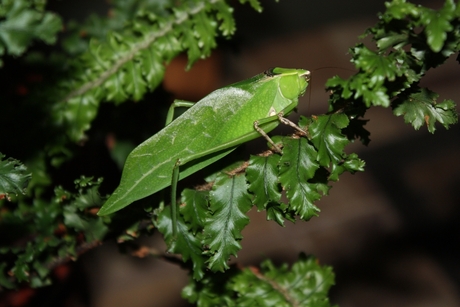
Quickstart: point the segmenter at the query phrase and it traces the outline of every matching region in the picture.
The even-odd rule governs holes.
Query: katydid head
[[[310,71],[302,69],[294,69],[282,68],[276,67],[265,72],[266,75],[278,79],[279,88],[282,96],[288,99],[294,99],[304,94],[308,85],[310,78]]]

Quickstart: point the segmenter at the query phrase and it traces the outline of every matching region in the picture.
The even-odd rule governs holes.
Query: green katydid
[[[303,95],[308,85],[310,72],[302,69],[273,68],[251,78],[216,90],[197,102],[181,115],[172,121],[172,114],[175,105],[188,106],[192,103],[175,102],[168,113],[167,126],[134,149],[129,155],[125,163],[120,185],[100,209],[97,215],[106,215],[117,211],[129,205],[133,202],[157,192],[171,185],[173,231],[175,234],[176,212],[176,190],[177,182],[220,159],[231,152],[239,145],[262,135],[271,143],[275,150],[280,151],[266,134],[272,130],[281,122],[297,127],[282,116],[289,114],[297,105],[299,96]]]

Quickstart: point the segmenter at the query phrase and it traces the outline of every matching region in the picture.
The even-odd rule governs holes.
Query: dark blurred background
[[[318,204],[321,210],[320,216],[308,222],[289,223],[283,228],[273,222],[265,221],[265,213],[250,211],[251,222],[243,232],[242,250],[236,260],[243,265],[256,265],[267,257],[278,263],[295,261],[300,251],[317,256],[322,264],[332,265],[336,273],[336,285],[332,290],[332,301],[342,307],[381,306],[437,306],[448,307],[460,306],[460,235],[460,197],[458,192],[460,176],[460,129],[458,125],[447,131],[440,126],[433,136],[423,128],[417,131],[386,109],[373,107],[366,115],[372,142],[366,147],[356,142],[349,147],[366,161],[366,172],[353,175],[345,175]],[[263,0],[264,12],[260,15],[246,5],[236,5],[237,32],[233,40],[224,42],[209,59],[198,62],[190,72],[184,73],[186,59],[179,58],[168,66],[164,87],[170,94],[163,94],[168,103],[174,97],[193,101],[224,85],[247,78],[274,66],[304,68],[312,71],[312,83],[299,105],[299,114],[307,115],[324,113],[327,107],[327,95],[324,90],[324,81],[334,75],[346,76],[352,74],[347,50],[359,41],[358,37],[377,22],[377,13],[384,11],[384,0],[324,1],[282,0],[278,3]],[[82,256],[78,264],[78,278],[67,287],[84,287],[90,306],[133,307],[188,306],[178,295],[188,279],[187,273],[176,266],[160,260],[135,258],[119,253],[115,244],[106,244]],[[445,98],[460,102],[458,87],[460,76],[458,64],[453,57],[447,64],[429,73],[422,83]],[[87,0],[83,1],[50,1],[52,7],[66,19],[84,20],[91,12],[107,15],[107,2]],[[164,249],[159,236],[142,240],[142,244]],[[424,5],[438,10],[444,1],[418,1]],[[255,142],[248,145],[249,150],[261,151],[265,142]],[[152,103],[139,108],[156,108]],[[145,123],[161,127],[161,122]],[[83,306],[75,302],[65,306]],[[101,136],[99,147],[105,147]],[[92,161],[97,169],[97,159]]]

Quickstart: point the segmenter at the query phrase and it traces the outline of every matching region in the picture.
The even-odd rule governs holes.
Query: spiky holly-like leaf
[[[160,232],[163,234],[168,247],[169,252],[174,253],[181,254],[184,262],[191,260],[193,264],[193,278],[197,280],[201,279],[203,277],[205,265],[205,258],[202,254],[201,239],[201,234],[194,235],[189,231],[187,226],[184,222],[181,215],[178,215],[177,220],[177,232],[176,236],[173,235],[171,213],[170,206],[166,206],[159,214],[155,223]]]
[[[199,191],[191,189],[185,189],[182,193],[182,204],[180,210],[183,216],[185,221],[190,224],[190,229],[195,233],[203,228],[204,226],[208,211],[208,199],[209,191]]]
[[[245,176],[241,175],[229,176],[225,174],[220,174],[216,179],[212,190],[210,194],[210,206],[211,214],[206,221],[204,231],[204,243],[208,248],[207,254],[211,256],[208,262],[208,267],[213,271],[222,271],[228,268],[227,261],[231,255],[235,255],[242,248],[239,242],[242,238],[241,231],[248,224],[249,219],[246,215],[247,211],[251,208],[251,200],[247,190],[247,186]]]
[[[278,181],[278,164],[280,159],[280,155],[271,155],[267,156],[252,156],[248,167],[246,171],[246,177],[249,183],[249,191],[254,192],[254,198],[253,203],[257,206],[258,210],[262,210],[266,208],[267,204],[271,201],[274,202],[278,202],[281,197],[280,187]]]
[[[331,163],[338,163],[343,159],[345,146],[349,143],[349,140],[342,134],[341,129],[345,128],[348,125],[349,121],[348,117],[344,114],[336,114],[316,116],[309,127],[312,142],[316,148],[318,152],[317,160],[321,166],[329,167]]]
[[[319,209],[314,205],[314,201],[318,200],[322,195],[318,191],[322,189],[318,184],[310,182],[319,166],[316,159],[318,153],[313,146],[309,144],[305,138],[301,138],[295,139],[285,138],[283,142],[284,143],[283,154],[280,161],[280,171],[279,180],[284,190],[286,190],[286,195],[290,202],[289,209],[302,219],[307,220],[314,216],[318,215]]]

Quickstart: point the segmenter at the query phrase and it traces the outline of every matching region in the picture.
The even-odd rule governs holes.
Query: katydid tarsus
[[[171,185],[172,225],[174,235],[176,230],[176,190],[177,182],[227,155],[239,145],[262,135],[271,143],[275,150],[280,151],[266,134],[272,130],[281,122],[295,127],[295,125],[283,117],[291,112],[297,106],[299,97],[305,93],[311,72],[301,69],[274,68],[251,78],[219,89],[211,93],[196,103],[176,119],[172,120],[172,108],[168,114],[167,126],[134,149],[127,158],[123,171],[120,185],[101,208],[98,215],[106,215],[117,211],[129,205],[133,202],[157,192]],[[192,103],[178,103],[182,106],[190,106]]]

